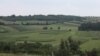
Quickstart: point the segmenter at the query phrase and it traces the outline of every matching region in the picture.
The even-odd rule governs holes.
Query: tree
[[[95,48],[91,51],[87,51],[86,54],[88,56],[98,56],[98,52]]]
[[[13,18],[15,18],[17,16],[13,14],[13,15],[10,16]]]
[[[49,28],[47,27],[43,27],[43,30],[47,30]]]
[[[43,52],[43,54],[47,56],[50,55],[52,55],[53,50],[53,46],[50,44],[45,44],[42,46]]]
[[[80,50],[79,45],[80,45],[79,41],[75,41],[71,38],[73,37],[69,37],[68,39],[70,50],[72,53],[72,54],[76,54],[80,51],[79,48]]]
[[[4,25],[4,23],[2,22],[0,22],[0,25]]]
[[[0,19],[4,18],[2,17],[4,16],[0,16]]]
[[[72,36],[69,36],[68,38],[68,42],[71,43],[73,42]]]
[[[51,30],[54,28],[50,27],[50,31]]]
[[[59,26],[58,29],[59,30],[62,28]]]
[[[78,28],[78,30],[83,31],[91,31],[89,30],[94,31],[100,31],[100,22],[95,23],[89,22],[87,23],[82,23]]]
[[[70,31],[72,31],[72,29],[67,30]]]
[[[70,54],[69,50],[66,46],[66,44],[64,40],[61,40],[61,41],[58,51],[55,52],[55,56],[70,56]]]

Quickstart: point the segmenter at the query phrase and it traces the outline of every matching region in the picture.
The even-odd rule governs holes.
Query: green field
[[[55,46],[59,44],[61,40],[62,39],[67,40],[68,37],[71,37],[75,40],[79,40],[85,42],[80,46],[82,50],[90,50],[94,48],[100,49],[99,46],[100,48],[100,39],[99,35],[100,37],[100,32],[98,31],[78,31],[77,29],[78,27],[77,26],[79,25],[75,24],[77,25],[73,24],[75,25],[68,23],[64,24],[59,24],[47,25],[12,25],[6,26],[8,25],[4,26],[0,26],[0,41],[6,41],[10,42],[8,41],[12,42],[15,41],[17,42],[24,41],[28,40],[27,41],[37,42],[46,43],[53,44]],[[48,27],[48,30],[44,30],[41,28],[45,27],[46,26]],[[61,29],[59,30],[57,29],[60,25]],[[50,28],[51,27],[54,29],[50,30]],[[68,30],[71,29],[71,31]]]

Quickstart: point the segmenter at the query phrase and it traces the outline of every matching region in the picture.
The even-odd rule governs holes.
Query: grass
[[[81,48],[81,50],[85,51],[86,50],[90,51],[94,48],[98,50],[100,50],[100,40],[91,40],[85,43],[80,46]]]
[[[75,40],[79,40],[85,42],[85,43],[80,46],[82,50],[90,50],[94,48],[100,49],[100,48],[97,47],[100,47],[100,39],[99,41],[100,37],[99,39],[100,33],[99,31],[78,31],[77,29],[77,25],[76,27],[74,23],[74,25],[69,25],[69,23],[67,24],[60,24],[46,25],[25,25],[27,26],[23,25],[18,25],[20,26],[16,25],[4,26],[0,26],[0,30],[9,31],[6,33],[0,33],[0,41],[26,41],[24,40],[36,42],[46,43],[53,44],[55,46],[59,44],[61,40],[61,39],[68,40],[66,39],[70,36],[73,36],[71,37]],[[48,28],[48,30],[45,30],[41,29],[45,26],[49,27]],[[56,28],[58,27],[60,26],[62,28],[59,30]],[[54,30],[50,30],[50,27],[54,28],[52,29]],[[70,29],[71,29],[71,31],[67,31]]]
[[[4,26],[0,25],[0,30],[6,31],[9,32],[18,32],[18,30],[9,26]]]

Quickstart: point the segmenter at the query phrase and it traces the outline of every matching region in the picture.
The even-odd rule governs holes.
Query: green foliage
[[[59,26],[58,29],[59,30],[62,28]]]
[[[29,21],[33,20],[34,22],[34,20],[41,21],[57,21],[54,23],[62,23],[68,21],[81,21],[86,20],[86,18],[78,16],[68,15],[50,15],[44,16],[46,15],[41,15],[27,16],[23,16],[19,15],[21,16],[12,15],[10,16],[6,16],[8,17],[2,16],[2,18],[0,18],[1,19],[8,21],[28,21],[29,19]],[[48,24],[48,23],[49,22],[45,23]]]
[[[0,21],[0,25],[5,25],[5,23],[1,22]]]
[[[29,43],[26,41],[22,42],[24,43],[20,43],[12,42],[14,43],[6,42],[0,42],[0,53],[17,53],[15,54],[20,53],[26,53],[31,54],[44,55],[51,55],[52,49],[52,45],[51,44],[47,44],[35,43]]]
[[[43,30],[47,30],[49,28],[47,27],[43,27]]]
[[[100,37],[99,39],[100,33],[99,31],[88,31],[90,32],[84,31],[77,31],[77,27],[73,26],[66,25],[60,24],[55,24],[51,25],[47,25],[47,27],[50,29],[51,26],[53,29],[54,30],[46,30],[46,31],[41,28],[45,27],[45,25],[26,25],[28,26],[24,25],[16,25],[4,26],[0,26],[1,31],[2,29],[8,32],[6,33],[0,33],[0,41],[7,41],[5,42],[12,41],[18,41],[16,42],[24,41],[26,40],[35,42],[48,43],[53,44],[51,45],[55,46],[59,45],[59,43],[62,38],[64,39],[68,39],[69,35],[70,37],[71,35],[74,40],[78,40],[82,41],[83,44],[82,44],[80,48],[82,49],[80,50],[92,50],[94,48],[100,49],[99,46],[99,41]],[[58,30],[57,27],[59,27],[60,25],[61,29],[62,30]],[[67,31],[68,29],[72,29],[71,31]],[[92,42],[91,39],[95,39],[95,41],[93,40]],[[90,40],[90,42],[87,41]],[[20,29],[20,33],[19,31]]]
[[[53,30],[52,26],[51,28],[50,26],[50,30]]]
[[[87,51],[85,52],[85,56],[98,56],[99,53],[98,52],[96,49],[92,49],[92,51]]]
[[[100,31],[100,22],[92,23],[93,22],[89,22],[87,23],[83,23],[77,28],[81,31]]]
[[[91,40],[89,41],[88,41],[84,43],[81,45],[80,46],[82,51],[89,50],[87,51],[92,51],[92,49],[96,48],[99,52],[100,48],[100,44],[99,46],[100,43],[100,40]]]
[[[80,55],[81,54],[80,51],[81,53],[78,42],[75,41],[71,38],[70,37],[67,41],[61,40],[60,47],[59,45],[58,51],[55,52],[55,56],[66,56],[77,55],[75,54]]]

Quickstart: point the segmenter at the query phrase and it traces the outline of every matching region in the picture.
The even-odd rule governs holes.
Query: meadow
[[[64,23],[66,24],[61,24],[45,25],[4,25],[6,26],[1,25],[0,28],[0,41],[13,42],[20,42],[25,41],[36,42],[40,42],[45,44],[45,43],[49,44],[47,43],[54,45],[52,46],[56,46],[60,43],[61,39],[67,40],[68,37],[71,37],[75,40],[79,40],[83,42],[84,43],[80,46],[81,50],[92,50],[94,48],[100,49],[100,39],[99,35],[100,37],[100,32],[98,31],[78,31],[78,24],[74,25],[76,24]],[[43,30],[43,27],[48,27],[48,28],[47,30]],[[50,29],[51,26],[53,29]],[[60,27],[60,30],[57,28]]]

